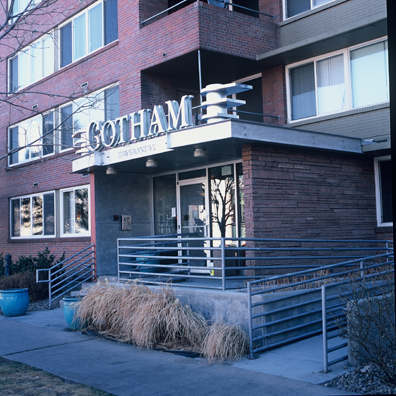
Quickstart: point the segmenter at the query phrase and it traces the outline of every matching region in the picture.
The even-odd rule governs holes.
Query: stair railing
[[[51,309],[53,301],[74,290],[83,283],[94,277],[94,246],[93,244],[48,269],[40,269],[36,270],[36,283],[48,283],[49,295],[49,309]],[[46,279],[40,279],[40,273],[44,272],[48,274],[44,278]]]

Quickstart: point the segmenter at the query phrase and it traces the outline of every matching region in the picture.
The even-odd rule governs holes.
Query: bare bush
[[[365,279],[352,279],[341,295],[347,318],[347,326],[341,327],[341,334],[349,339],[350,354],[352,354],[352,361],[355,356],[358,363],[370,362],[375,364],[380,368],[383,373],[383,379],[387,382],[394,385],[396,384],[396,342],[394,273],[389,271],[384,275],[372,276]]]

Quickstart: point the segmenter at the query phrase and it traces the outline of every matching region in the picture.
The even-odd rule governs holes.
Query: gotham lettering
[[[106,122],[96,121],[92,121],[86,130],[80,130],[75,132],[76,140],[73,146],[79,149],[78,153],[83,154],[90,151],[99,151],[105,148],[112,148],[148,138],[154,137],[160,134],[188,127],[193,126],[192,107],[193,95],[186,95],[182,97],[180,104],[176,101],[172,100],[166,102],[168,109],[167,117],[163,107],[159,105],[154,106],[153,110],[145,109]],[[120,151],[118,154],[119,158],[144,152],[155,150],[155,144],[149,144],[138,148],[132,148],[128,151]]]

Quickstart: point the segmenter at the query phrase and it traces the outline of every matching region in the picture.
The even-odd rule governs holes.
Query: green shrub
[[[54,264],[55,258],[54,254],[50,254],[50,251],[47,246],[41,253],[39,250],[37,257],[28,256],[20,256],[16,262],[11,264],[11,274],[16,274],[28,271],[35,271],[38,269],[42,269],[51,268]],[[64,252],[62,256],[59,260],[58,259],[55,263],[56,264],[64,260],[65,254]]]
[[[35,272],[31,271],[26,271],[26,272],[15,274],[8,277],[0,277],[0,290],[6,290],[16,288],[29,288],[29,296],[31,303],[38,300],[48,298],[48,283],[36,283],[36,276]]]
[[[5,277],[4,274],[4,258],[2,253],[0,253],[0,289],[5,290],[15,288],[28,288],[30,300],[32,302],[42,299],[48,298],[48,283],[36,283],[36,269],[48,269],[64,260],[65,256],[65,252],[56,262],[54,254],[50,254],[50,251],[47,246],[43,251],[37,253],[37,257],[28,256],[20,256],[17,261],[11,263],[11,276]],[[62,272],[58,273],[61,277]]]

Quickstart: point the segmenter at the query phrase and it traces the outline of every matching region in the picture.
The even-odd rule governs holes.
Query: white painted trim
[[[19,196],[9,198],[9,221],[10,239],[16,240],[21,239],[36,239],[55,238],[56,236],[57,209],[56,198],[55,190],[51,190],[49,191],[45,191],[27,195]],[[13,216],[12,205],[12,201],[17,199],[30,198],[41,196],[43,200],[44,205],[44,195],[48,194],[53,194],[54,200],[54,235],[41,235],[19,236],[12,236],[13,222],[12,218]],[[32,218],[32,210],[31,213],[31,230],[33,225]],[[44,224],[43,226],[43,233],[44,231]],[[44,222],[44,215],[43,220]],[[44,206],[43,209],[44,211]],[[21,223],[20,226],[21,228]]]
[[[380,179],[380,168],[379,164],[380,162],[392,160],[390,154],[389,156],[385,156],[379,157],[374,158],[375,185],[376,207],[377,226],[380,227],[392,227],[394,222],[382,223],[381,219],[382,209],[382,205]]]
[[[61,67],[60,63],[61,47],[61,34],[58,35],[58,49],[59,69],[66,67],[83,58],[92,54],[101,49],[105,46],[105,16],[104,1],[100,0],[100,1],[94,3],[77,14],[60,24],[58,29],[60,30],[61,28],[70,23],[72,24],[72,34],[71,43],[72,61],[67,65]],[[91,52],[89,52],[89,18],[88,14],[89,10],[97,6],[100,2],[102,5],[102,45],[98,48]],[[78,58],[74,58],[74,50],[73,45],[74,33],[74,23],[75,19],[82,15],[82,14],[86,13],[85,28],[86,41],[85,42],[85,54]]]
[[[40,78],[34,81],[31,81],[31,63],[30,61],[31,57],[30,53],[32,46],[41,41],[43,41],[49,37],[51,37],[53,42],[54,52],[54,60],[55,58],[55,47],[56,47],[54,30],[51,31],[40,36],[40,37],[33,41],[28,45],[19,50],[14,56],[8,58],[7,78],[8,82],[7,85],[8,91],[11,95],[23,90],[28,87],[37,83],[38,82],[51,75],[55,73],[55,61],[54,64],[53,71],[47,75]],[[20,53],[25,51],[29,51],[29,55],[28,57],[29,61],[29,65],[24,67],[29,75],[29,83],[13,92],[11,92],[11,72],[10,61],[18,57]],[[19,82],[20,76],[19,69],[20,67],[18,58],[18,84]],[[42,67],[44,72],[44,64],[46,60],[42,59]],[[44,56],[44,50],[41,55]]]
[[[86,237],[91,235],[90,222],[91,216],[90,193],[90,185],[89,184],[85,185],[77,186],[63,189],[60,190],[60,235],[62,238],[77,237]],[[63,209],[64,201],[63,194],[66,192],[76,192],[74,191],[85,188],[88,190],[88,231],[84,233],[75,233],[65,234],[63,224],[64,226],[64,213]],[[75,213],[73,208],[73,218],[75,217]]]
[[[342,49],[342,50],[335,51],[301,61],[286,65],[285,69],[286,85],[287,107],[287,123],[291,125],[294,123],[306,120],[310,120],[332,114],[338,114],[342,115],[343,112],[358,109],[358,107],[352,108],[352,101],[351,73],[350,64],[350,55],[351,51],[388,40],[386,36],[380,38]],[[347,108],[344,110],[338,110],[334,112],[324,113],[318,114],[317,92],[316,69],[316,65],[318,61],[330,58],[341,54],[343,55],[344,65],[344,79],[346,95],[346,104]],[[291,117],[292,113],[291,92],[290,71],[295,68],[314,62],[316,105],[316,111],[317,115],[309,117],[292,120]],[[362,108],[370,107],[381,103],[374,103],[367,106],[359,107]],[[381,102],[386,103],[388,102]]]
[[[310,0],[310,10],[308,10],[292,16],[290,17],[287,16],[287,1],[289,0],[282,0],[283,2],[282,7],[283,5],[283,20],[286,20],[297,16],[302,15],[307,12],[309,12],[317,8],[327,5],[327,4],[332,2],[336,0],[329,0],[325,3],[315,6],[313,4],[313,0]]]
[[[7,163],[10,168],[13,167],[24,164],[39,160],[41,158],[47,158],[52,156],[56,154],[55,145],[55,136],[56,132],[55,121],[55,110],[44,112],[19,122],[8,127],[7,131],[8,135],[7,137],[8,147],[8,154],[11,148],[11,135],[10,130],[13,128],[18,127],[22,125],[27,122],[32,122],[36,118],[41,118],[41,139],[42,141],[44,116],[52,112],[53,118],[53,124],[54,126],[53,131],[54,135],[53,140],[53,152],[48,154],[43,155],[43,147],[41,142],[40,154],[36,157],[23,160],[14,164],[10,164],[11,155],[9,154],[7,159]]]

